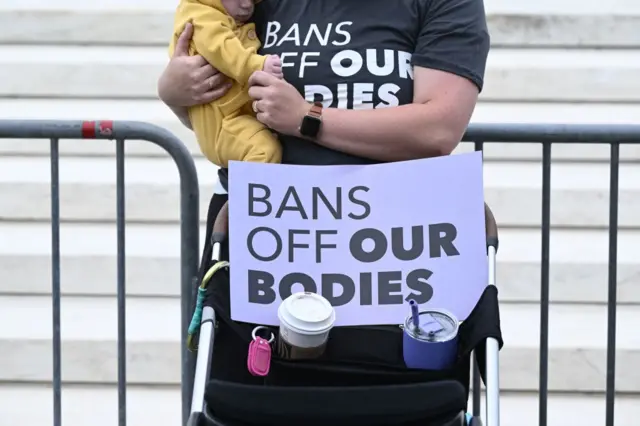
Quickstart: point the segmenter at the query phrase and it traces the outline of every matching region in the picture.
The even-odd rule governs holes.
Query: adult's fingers
[[[190,23],[186,23],[185,27],[180,35],[177,39],[173,57],[180,56],[189,56],[189,43],[192,37],[193,33],[193,25]]]
[[[196,67],[206,67],[213,68],[206,60],[203,56],[199,55],[192,55],[194,56],[189,56],[185,59],[192,65]]]
[[[194,71],[193,76],[197,81],[203,81],[215,75],[221,74],[216,69],[209,64],[200,55],[199,57],[205,63],[201,65]]]
[[[223,85],[202,94],[197,100],[201,103],[208,103],[216,100],[224,96],[229,89],[231,85]]]
[[[229,85],[229,81],[228,81],[227,77],[220,73],[215,73],[202,81],[196,88],[196,92],[201,93],[205,93]]]
[[[258,112],[256,115],[257,120],[266,125],[268,125],[267,120],[268,122],[268,117],[266,113],[262,112]]]
[[[254,85],[255,86],[250,87],[248,91],[248,93],[251,99],[256,100],[260,100],[264,98],[267,89],[266,87]],[[268,75],[271,77],[273,76]]]
[[[263,71],[255,71],[250,77],[248,82],[249,86],[268,86],[278,82],[277,78]]]

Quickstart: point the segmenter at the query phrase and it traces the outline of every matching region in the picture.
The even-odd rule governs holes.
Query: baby
[[[177,39],[187,23],[191,22],[194,31],[190,46],[190,55],[202,55],[210,64],[232,80],[232,87],[223,97],[209,104],[193,106],[189,110],[189,115],[192,126],[203,154],[211,161],[225,168],[230,160],[238,160],[268,163],[280,163],[282,154],[281,145],[272,132],[255,118],[247,86],[249,78],[254,71],[263,70],[279,78],[283,78],[281,61],[278,56],[271,55],[263,56],[256,53],[260,45],[253,23],[247,23],[254,11],[254,3],[261,0],[181,0],[175,14],[174,34],[169,50],[173,54]]]

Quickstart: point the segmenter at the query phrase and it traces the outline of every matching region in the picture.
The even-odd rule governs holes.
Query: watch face
[[[305,116],[302,122],[300,129],[300,133],[305,136],[311,137],[315,137],[319,132],[321,123],[321,119],[310,116]]]

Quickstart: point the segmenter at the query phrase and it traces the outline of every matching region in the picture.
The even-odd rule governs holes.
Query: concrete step
[[[548,399],[547,426],[563,426],[575,424],[599,426],[606,424],[605,415],[605,401],[603,396],[599,395],[561,393],[550,393]],[[501,424],[519,426],[539,426],[538,415],[539,405],[538,400],[540,395],[536,392],[530,393],[526,392],[522,393],[502,392],[500,398],[500,416]],[[636,420],[632,420],[633,412],[637,411],[638,398],[634,396],[616,396],[615,411],[615,426],[633,425]],[[484,414],[484,397],[483,399],[482,411]],[[472,408],[471,401],[467,407]]]
[[[607,228],[609,221],[609,191],[605,189],[558,189],[551,192],[551,223],[553,227],[580,228]],[[116,222],[116,185],[111,183],[74,183],[60,185],[61,217],[64,222]],[[125,188],[126,203],[125,210],[127,220],[132,223],[154,222],[169,223],[178,223],[180,219],[179,184],[157,184],[131,182]],[[502,188],[488,187],[485,191],[485,198],[497,217],[501,227],[539,227],[541,223],[541,190],[537,188]],[[10,221],[49,221],[51,213],[50,183],[0,182],[0,218]],[[619,195],[619,227],[624,228],[640,228],[640,190],[622,190]],[[200,219],[205,224],[209,201],[214,189],[213,185],[206,184],[200,187]],[[583,208],[591,205],[590,209]]]
[[[549,354],[550,390],[559,391],[602,392],[605,384],[606,358],[606,306],[565,304],[555,304],[550,307]],[[67,383],[114,383],[116,376],[116,301],[114,297],[62,297],[61,330],[63,341],[63,378]],[[179,383],[179,343],[180,330],[179,301],[174,298],[128,297],[127,304],[128,375],[130,383],[162,385]],[[44,296],[1,296],[0,301],[0,358],[4,367],[0,373],[0,382],[47,382],[51,377],[51,298]],[[501,307],[501,324],[506,344],[501,357],[502,383],[505,390],[535,390],[538,385],[539,306],[535,304],[503,303]],[[640,361],[640,339],[635,326],[640,315],[640,306],[620,305],[618,309],[617,356],[617,388],[619,392],[640,393],[640,375],[634,367]]]
[[[608,263],[591,264],[583,263],[552,263],[550,267],[550,298],[553,303],[607,304]],[[63,296],[116,296],[117,273],[115,256],[63,256],[61,260],[61,284]],[[126,260],[126,292],[128,296],[143,297],[180,297],[180,262],[178,258],[128,256]],[[0,295],[50,296],[51,292],[51,260],[49,256],[39,255],[7,255],[0,255]],[[502,303],[537,303],[540,299],[540,262],[506,262],[499,259],[497,271],[497,280]],[[640,264],[619,264],[617,274],[617,299],[619,304],[640,304],[640,287],[637,283],[640,272]]]
[[[567,163],[597,162],[609,164],[610,160],[610,146],[606,144],[567,144],[557,143],[552,148],[552,164],[563,162]],[[502,161],[540,161],[542,156],[541,144],[535,143],[493,143],[486,141],[484,148],[485,160]],[[115,157],[115,144],[108,141],[60,140],[59,151],[61,156],[96,157]],[[0,139],[0,155],[7,156],[36,157],[50,157],[50,141],[46,139]],[[178,137],[185,145],[193,157],[202,158],[203,156],[193,133],[176,121],[161,121],[156,120],[148,122],[166,129]],[[165,150],[147,141],[127,140],[125,150],[127,157],[143,157],[148,158],[167,157]],[[640,143],[622,145],[620,151],[620,163],[640,163]],[[455,152],[459,153],[473,151],[476,147],[470,142],[462,142],[458,147]],[[479,107],[481,112],[486,108],[493,110],[489,105],[480,103]],[[75,119],[83,119],[87,117],[79,114]],[[475,124],[482,121],[474,120]]]
[[[640,5],[634,0],[617,0],[613,2],[603,2],[596,0],[541,0],[537,2],[514,2],[510,0],[485,0],[485,7],[488,13],[516,13],[539,14],[624,14],[640,14]],[[5,0],[0,5],[0,10],[20,10],[39,11],[44,10],[65,11],[77,9],[84,11],[107,11],[122,10],[126,11],[141,10],[155,10],[170,11],[175,9],[175,1],[171,0],[112,0],[108,3],[83,3],[79,4],[77,0],[59,0],[55,2],[43,4],[41,0]]]
[[[602,304],[553,303],[550,307],[550,317],[549,344],[552,349],[583,350],[604,350],[606,345],[607,325],[607,307]],[[63,296],[61,300],[61,333],[65,341],[112,342],[117,338],[117,317],[116,298],[112,296]],[[138,297],[130,296],[126,298],[127,336],[129,343],[142,345],[147,342],[155,342],[162,345],[177,343],[180,337],[180,303],[176,297]],[[51,298],[47,296],[26,295],[0,295],[0,340],[12,341],[33,340],[47,342],[51,337]],[[510,302],[504,301],[501,305],[501,325],[505,340],[511,350],[536,349],[539,343],[539,304]],[[640,337],[635,326],[640,316],[640,305],[620,304],[617,310],[617,346],[620,351],[640,351]]]
[[[576,163],[560,162],[552,167],[551,180],[551,189],[556,190],[588,191],[609,190],[610,165],[600,162],[592,162]],[[542,168],[539,160],[522,162],[485,161],[483,177],[485,187],[491,189],[540,189],[542,182]],[[60,177],[62,185],[83,183],[88,185],[115,184],[116,167],[113,158],[105,157],[89,159],[75,156],[60,159]],[[161,158],[132,158],[125,161],[125,177],[127,184],[139,184],[163,186],[178,185],[179,177],[175,163],[170,157],[166,156]],[[45,157],[0,156],[0,183],[48,183],[50,179],[50,159]],[[640,190],[640,170],[634,162],[620,165],[620,191]],[[217,167],[200,156],[194,159],[200,184],[213,185],[217,180]],[[110,142],[101,141],[88,143],[110,144]]]
[[[606,351],[599,349],[577,348],[551,348],[549,360],[549,389],[554,392],[580,392],[601,393],[605,391]],[[63,344],[62,361],[62,378],[64,383],[83,384],[117,384],[117,347],[114,341],[99,341],[95,340],[75,341],[65,340]],[[149,342],[128,342],[127,347],[127,365],[128,383],[139,385],[178,385],[180,378],[180,350],[179,343]],[[10,340],[0,339],[0,358],[4,367],[0,375],[0,382],[11,383],[48,383],[52,378],[51,356],[51,342],[43,340]],[[539,382],[538,367],[538,348],[520,348],[509,344],[501,353],[501,389],[508,391],[536,391]],[[640,361],[640,350],[620,349],[617,353],[617,369],[616,386],[617,392],[640,395],[640,375],[635,367]]]
[[[64,426],[81,426],[86,424],[88,418],[94,426],[112,426],[118,424],[117,391],[115,386],[72,385],[66,384],[62,390],[62,418]],[[50,425],[53,420],[53,406],[52,389],[46,386],[29,384],[0,384],[0,417],[9,424],[34,425]],[[160,425],[177,425],[180,421],[180,392],[177,386],[155,387],[143,387],[129,385],[127,393],[127,425],[135,426]],[[574,422],[584,425],[601,425],[605,423],[605,414],[604,398],[600,395],[558,394],[551,393],[549,397],[548,426],[565,426]],[[538,396],[534,393],[519,393],[503,392],[501,396],[501,419],[503,424],[523,426],[538,426],[537,413]],[[634,426],[637,421],[635,415],[639,398],[635,396],[621,396],[616,397],[616,426]],[[38,409],[25,409],[25,401],[29,401],[29,407],[38,407]]]
[[[118,426],[118,397],[116,385],[77,385],[65,384],[62,391],[62,425],[67,426],[84,426],[89,422],[95,426]],[[53,393],[50,386],[43,384],[12,383],[0,385],[0,417],[4,424],[37,425],[53,425]],[[180,391],[177,385],[156,387],[142,386],[134,386],[130,384],[127,389],[127,426],[146,426],[150,425],[167,426],[181,425],[181,406]]]
[[[148,10],[29,10],[12,10],[0,11],[0,27],[9,29],[0,33],[0,44],[119,45],[165,46],[173,24],[172,11],[160,11],[156,8]],[[560,14],[535,15],[519,13],[488,13],[488,23],[494,46],[567,47],[640,47],[640,35],[636,30],[640,23],[640,16],[605,14],[582,15]]]
[[[608,234],[607,230],[587,229],[558,229],[551,233],[551,262],[588,264],[606,262],[608,258]],[[67,223],[61,227],[61,255],[87,256],[98,255],[115,255],[116,243],[116,234],[115,225],[98,223],[90,224]],[[162,224],[130,224],[126,229],[127,252],[129,256],[136,256],[170,258],[180,256],[180,231],[178,226]],[[51,228],[49,224],[39,223],[0,222],[0,255],[36,255],[51,254]],[[540,262],[540,233],[539,229],[503,228],[500,235],[500,251],[499,258],[501,262]],[[640,232],[629,230],[618,234],[618,260],[620,264],[637,264],[636,248],[640,245]],[[205,227],[201,225],[200,242],[204,236]]]
[[[0,48],[0,96],[5,97],[105,98],[112,99],[130,99],[134,98],[155,99],[157,91],[157,79],[167,61],[166,47],[58,47],[6,46]],[[613,51],[609,50],[566,50],[499,48],[491,51],[487,65],[486,82],[481,97],[484,101],[517,102],[632,102],[640,100],[640,83],[636,77],[640,71],[640,50]]]
[[[552,149],[552,162],[595,162],[610,163],[610,146],[606,144],[568,144],[556,143]],[[501,161],[540,161],[542,156],[541,145],[536,143],[492,143],[487,140],[483,147],[486,160]],[[107,141],[61,140],[59,146],[60,156],[101,157],[115,157],[115,145]],[[46,139],[0,139],[0,155],[28,157],[50,157],[50,141]],[[168,117],[166,121],[152,118],[146,121],[168,130],[179,138],[194,157],[199,158],[203,156],[193,133],[176,120]],[[148,141],[126,140],[125,153],[130,157],[167,157],[167,151]],[[489,118],[493,115],[500,116],[501,112],[500,104],[480,103],[477,111],[478,119],[474,119],[473,123],[498,121]],[[625,163],[640,163],[640,143],[622,145],[620,151],[620,162]],[[455,151],[459,153],[473,151],[476,147],[470,142],[462,142]],[[87,119],[86,115],[79,113],[73,119]],[[124,117],[118,113],[122,120],[131,120],[132,117]],[[528,113],[525,106],[523,116]],[[102,117],[88,117],[92,119],[100,119]],[[514,120],[522,122],[526,120]],[[620,123],[626,122],[620,119]]]
[[[146,100],[63,100],[31,99],[0,100],[0,117],[12,119],[44,118],[53,119],[109,119],[143,121],[152,123],[169,130],[182,140],[195,157],[203,157],[191,131],[182,126],[169,110],[160,101]],[[494,103],[481,101],[476,108],[472,122],[536,123],[577,123],[586,124],[619,123],[640,123],[640,105],[599,104],[523,103]],[[609,146],[592,144],[556,144],[553,148],[553,161],[609,162]],[[485,148],[485,158],[500,161],[532,161],[541,159],[541,148],[539,144],[504,144],[486,143]],[[62,140],[60,146],[61,155],[92,156],[113,156],[115,152],[114,144],[105,141]],[[48,156],[50,147],[49,140],[0,139],[0,155]],[[126,148],[127,155],[139,157],[166,157],[166,152],[152,143],[141,141],[127,141]],[[621,147],[621,161],[626,162],[640,162],[640,144]],[[462,144],[457,150],[461,152],[473,149],[472,144]]]
[[[608,14],[623,15],[636,15],[640,14],[640,5],[634,0],[617,0],[610,2],[603,2],[596,0],[542,0],[535,2],[515,2],[511,0],[487,0],[484,2],[487,13],[518,13],[539,16],[539,15],[562,14],[574,16],[577,15],[604,15]],[[9,0],[17,4],[21,0]],[[116,4],[122,2],[127,0],[116,0]],[[136,2],[140,2],[144,0],[133,0]],[[169,0],[160,0],[164,2],[169,2]]]

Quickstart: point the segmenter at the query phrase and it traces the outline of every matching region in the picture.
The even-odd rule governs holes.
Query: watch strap
[[[315,118],[320,119],[322,116],[323,105],[319,102],[314,102],[316,103],[313,103],[307,115],[312,117]]]
[[[319,133],[322,121],[322,113],[323,107],[322,103],[318,102],[314,102],[309,110],[303,118],[299,128],[300,133],[304,136],[313,138],[317,137],[318,133]]]

